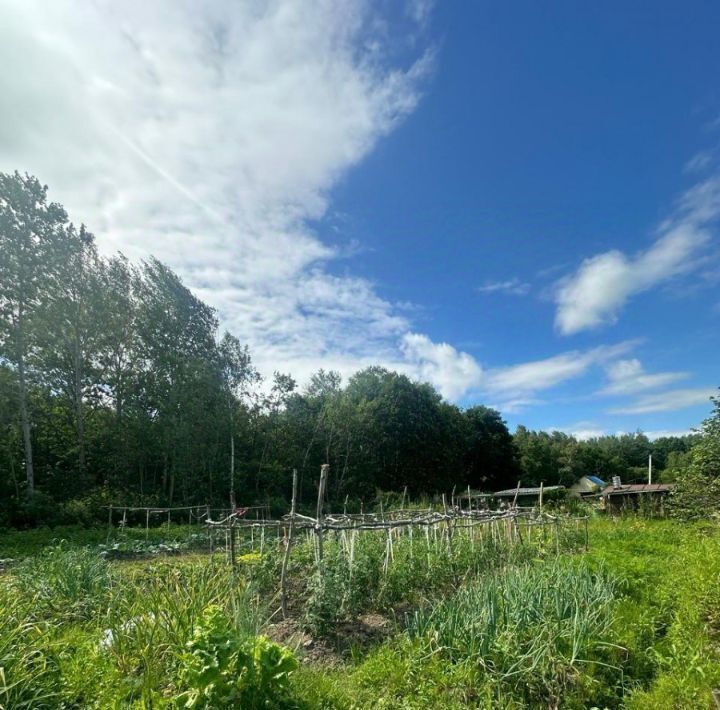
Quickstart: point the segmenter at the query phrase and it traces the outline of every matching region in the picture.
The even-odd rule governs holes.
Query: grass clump
[[[29,610],[34,599],[20,598],[9,587],[0,587],[0,708],[14,708],[31,710],[56,707],[61,688],[61,674],[55,649],[47,641],[53,629],[51,623],[29,619]]]
[[[95,615],[106,604],[112,584],[112,580],[108,563],[95,552],[86,548],[73,547],[62,541],[17,565],[14,576],[14,587],[17,594],[24,599],[32,599],[32,611],[35,616],[65,620],[88,619]]]
[[[440,653],[456,662],[477,663],[490,681],[512,696],[534,703],[540,700],[561,701],[567,708],[572,695],[582,687],[583,698],[607,684],[607,669],[618,671],[607,662],[611,639],[612,603],[615,597],[615,584],[606,574],[590,572],[587,566],[556,561],[548,564],[511,569],[474,581],[461,589],[452,597],[410,618],[408,632],[411,638],[422,641],[429,652]],[[597,668],[602,668],[601,678],[596,678]]]

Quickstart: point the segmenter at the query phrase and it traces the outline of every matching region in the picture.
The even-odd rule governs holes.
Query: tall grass
[[[448,599],[409,617],[408,635],[426,645],[429,652],[440,652],[455,661],[476,663],[501,685],[510,686],[514,692],[520,691],[529,700],[560,698],[584,677],[583,682],[587,683],[610,638],[615,583],[603,573],[592,573],[586,566],[557,560],[547,564],[507,569],[472,582]]]
[[[97,553],[85,548],[70,547],[65,541],[44,550],[37,556],[23,561],[15,570],[13,586],[19,597],[32,600],[32,612],[35,617],[67,620],[92,618],[107,603],[112,583],[109,566]]]
[[[48,622],[35,621],[29,618],[29,610],[32,605],[32,599],[20,599],[9,587],[0,587],[0,708],[37,709],[55,707],[60,688],[60,672],[56,656],[44,641],[53,629]]]

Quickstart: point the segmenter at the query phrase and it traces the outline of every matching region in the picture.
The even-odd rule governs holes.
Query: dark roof
[[[661,484],[627,484],[616,487],[610,486],[603,491],[603,496],[635,494],[654,493],[668,493],[674,488],[672,484]]]
[[[517,494],[519,496],[540,496],[541,488],[537,487],[529,488],[524,488],[515,488],[499,491],[492,494],[497,498],[509,498],[513,497]],[[545,493],[554,491],[564,489],[564,486],[545,486],[542,490]]]
[[[607,485],[603,480],[596,476],[592,475],[588,475],[587,478],[594,483],[599,486],[603,487]]]

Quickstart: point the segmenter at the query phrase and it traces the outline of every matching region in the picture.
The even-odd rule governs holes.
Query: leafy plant
[[[209,605],[205,611],[201,621],[187,645],[187,651],[182,655],[178,681],[179,686],[185,689],[177,698],[185,708],[210,708],[239,707],[251,709],[279,707],[287,698],[289,677],[297,667],[297,662],[289,649],[271,641],[266,636],[242,637],[231,625],[227,617],[218,605]]]

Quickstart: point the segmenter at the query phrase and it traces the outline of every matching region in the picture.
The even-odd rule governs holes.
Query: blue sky
[[[475,4],[471,14],[466,4],[444,3],[434,8],[431,33],[439,45],[436,66],[421,103],[402,128],[385,140],[336,191],[332,207],[349,218],[353,235],[367,249],[356,259],[363,274],[377,281],[384,297],[421,304],[417,320],[434,339],[452,343],[486,364],[513,364],[637,338],[625,359],[639,359],[647,372],[688,372],[671,387],[648,387],[644,393],[718,385],[717,354],[720,316],[717,263],[707,263],[707,281],[698,282],[698,271],[662,282],[629,300],[614,324],[563,336],[554,326],[553,282],[577,269],[582,260],[616,248],[630,256],[651,246],[659,223],[672,214],[677,198],[716,170],[715,149],[720,140],[720,42],[720,5],[707,3],[627,3],[518,3]],[[607,414],[609,409],[633,405],[626,397],[592,397],[607,384],[604,367],[592,367],[582,376],[536,396],[547,403],[508,413],[508,420],[536,427],[557,426],[610,430],[673,430],[695,425],[708,410],[707,405],[636,415]],[[718,252],[715,241],[706,253]]]
[[[720,327],[720,261],[717,242],[720,211],[720,5],[714,2],[500,3],[373,3],[357,0],[301,4],[286,0],[265,3],[95,2],[8,0],[0,38],[0,62],[17,68],[0,76],[0,91],[11,108],[0,117],[0,169],[35,172],[76,220],[88,223],[106,253],[120,249],[136,260],[153,253],[176,269],[197,293],[218,308],[223,324],[247,342],[262,372],[289,371],[302,383],[318,367],[338,369],[346,377],[358,368],[377,362],[430,382],[459,404],[497,405],[511,425],[563,429],[583,436],[641,429],[653,433],[688,430],[710,412],[708,397],[720,383],[716,364]]]

